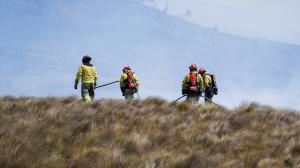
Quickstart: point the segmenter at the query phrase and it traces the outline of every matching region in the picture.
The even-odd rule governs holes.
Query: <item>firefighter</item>
[[[80,66],[76,76],[74,87],[76,89],[77,89],[80,78],[81,80],[81,95],[84,102],[91,102],[94,98],[94,90],[97,84],[97,80],[98,78],[96,68],[89,62],[93,59],[88,55],[82,57],[82,65]]]
[[[139,80],[137,76],[131,69],[129,66],[125,66],[123,69],[123,73],[120,78],[120,86],[122,93],[126,100],[130,100],[134,99],[134,94],[137,93],[138,93],[138,88],[140,84]]]
[[[204,68],[200,68],[198,72],[202,77],[204,82],[203,85],[204,83],[204,89],[205,103],[211,103],[212,101],[212,97],[213,99],[214,94],[217,94],[217,88],[215,82],[213,80],[212,76],[209,74],[207,74],[205,69]]]
[[[182,82],[182,93],[183,95],[187,95],[187,99],[186,100],[193,103],[198,103],[199,99],[200,96],[202,92],[203,80],[201,76],[197,72],[197,68],[196,64],[193,64],[189,67],[190,73],[186,75],[185,76]]]

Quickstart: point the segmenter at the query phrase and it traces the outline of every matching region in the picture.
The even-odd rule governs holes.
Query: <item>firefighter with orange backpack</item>
[[[198,72],[202,77],[204,82],[204,93],[205,103],[212,103],[212,100],[213,96],[218,94],[218,89],[216,84],[216,80],[214,75],[206,73],[206,70],[204,68],[200,68]]]
[[[120,81],[120,86],[122,93],[126,100],[130,100],[134,99],[134,94],[137,93],[138,93],[138,88],[140,84],[139,80],[137,76],[131,69],[129,66],[125,66],[123,69],[123,73],[120,78],[119,83]]]
[[[197,68],[196,64],[193,64],[189,67],[190,73],[185,76],[182,82],[182,94],[187,96],[186,100],[191,102],[194,103],[198,103],[200,97],[202,93],[203,81],[202,77],[197,72]]]

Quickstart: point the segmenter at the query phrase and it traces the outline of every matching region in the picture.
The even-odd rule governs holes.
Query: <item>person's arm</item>
[[[188,84],[189,80],[189,76],[187,74],[182,81],[182,89],[187,89]]]
[[[186,75],[182,81],[182,93],[183,95],[187,93],[187,88],[189,79],[187,78],[190,76]]]
[[[135,86],[139,86],[140,84],[140,82],[136,74],[133,75],[133,76],[135,84],[137,85]]]
[[[80,66],[76,76],[75,82],[76,80],[77,82],[78,83],[82,76],[82,72],[83,70],[82,66]]]
[[[127,78],[127,75],[124,73],[123,73],[120,78],[119,83],[120,83],[120,87],[124,87],[124,82]]]
[[[120,78],[119,82],[120,84],[120,88],[122,92],[123,96],[124,96],[125,89],[124,82],[127,78],[127,75],[124,73],[123,73]]]
[[[198,90],[198,94],[201,95],[202,94],[204,90],[203,91],[204,87],[204,82],[202,77],[199,73],[197,76],[197,81],[199,86]]]
[[[204,87],[204,83],[203,79],[201,75],[197,75],[197,79],[201,88],[203,88]]]
[[[82,72],[83,70],[81,65],[76,75],[74,87],[76,90],[78,85],[80,78],[81,80],[82,74]]]
[[[139,88],[140,82],[137,76],[138,75],[133,74],[133,75],[134,82],[136,86],[135,89],[136,94],[137,93]]]
[[[94,85],[96,88],[98,76],[96,68],[94,68],[94,75],[93,73],[94,77]]]

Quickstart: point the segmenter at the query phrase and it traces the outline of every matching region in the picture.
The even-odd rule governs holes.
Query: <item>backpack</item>
[[[190,92],[194,92],[197,93],[198,92],[197,77],[198,74],[192,74],[191,72],[190,77],[189,88],[188,88]]]
[[[215,75],[211,74],[205,74],[210,76],[212,81],[211,80],[212,83],[211,84],[213,91],[214,94],[217,95],[218,95],[218,87],[217,86],[216,79]]]
[[[131,89],[132,88],[136,88],[136,85],[134,81],[133,74],[134,73],[126,73],[127,75],[126,87]]]

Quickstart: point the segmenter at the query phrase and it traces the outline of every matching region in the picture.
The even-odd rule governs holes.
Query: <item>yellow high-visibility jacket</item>
[[[185,76],[182,82],[182,89],[184,90],[188,88],[190,80],[190,73],[186,75]],[[201,76],[202,75],[197,74],[197,85],[201,87],[203,87],[203,80]],[[195,73],[197,73],[196,71]]]
[[[210,87],[212,83],[212,81],[211,76],[205,73],[203,74],[204,86],[205,87]]]
[[[81,65],[77,73],[75,81],[79,82],[80,78],[82,82],[83,83],[91,83],[95,84],[98,78],[97,72],[96,68],[92,65],[88,65],[82,64],[84,65]]]
[[[128,80],[128,75],[125,73],[123,73],[120,78],[119,83],[120,81],[120,86],[123,87],[125,86],[126,82],[127,78]],[[136,84],[137,88],[140,84],[140,82],[136,74],[133,73],[133,82]]]

